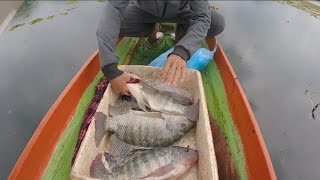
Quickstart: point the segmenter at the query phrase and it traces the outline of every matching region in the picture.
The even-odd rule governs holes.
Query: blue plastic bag
[[[199,70],[201,70],[205,68],[213,57],[214,54],[216,50],[216,45],[213,51],[211,51],[205,48],[202,48],[198,49],[188,61],[187,64],[187,68]],[[165,65],[168,55],[173,51],[173,47],[166,52],[162,54],[151,62],[149,65],[149,66],[158,67],[162,67]]]
[[[168,56],[173,50],[173,48],[170,49],[164,53],[163,53],[155,59],[149,64],[149,66],[158,67],[163,67],[165,64]]]

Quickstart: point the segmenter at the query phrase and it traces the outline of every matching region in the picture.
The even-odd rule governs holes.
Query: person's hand
[[[113,91],[119,94],[124,95],[129,95],[129,90],[127,86],[127,82],[128,82],[132,79],[138,79],[140,78],[135,75],[124,72],[123,74],[111,80],[110,81],[111,87]]]
[[[164,67],[160,72],[161,77],[163,80],[165,82],[170,85],[173,83],[175,86],[179,79],[182,83],[184,81],[186,68],[186,61],[181,58],[180,56],[173,54],[171,54],[168,58]]]

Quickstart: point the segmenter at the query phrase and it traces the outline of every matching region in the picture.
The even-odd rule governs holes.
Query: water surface
[[[0,37],[0,112],[1,116],[0,137],[0,179],[5,179],[8,175],[37,127],[45,114],[58,96],[87,59],[94,51],[97,47],[95,32],[99,13],[103,5],[99,2],[82,2],[71,4],[67,4],[61,1],[36,1],[24,6],[15,19],[11,22],[6,31]],[[25,21],[25,25],[10,32],[10,27]],[[44,19],[32,25],[28,23],[39,18]],[[46,20],[46,17],[55,15],[53,19]],[[67,10],[74,7],[80,7],[76,9]],[[66,15],[59,15],[66,12],[69,13]]]
[[[277,2],[268,1],[264,2],[229,2],[216,2],[215,5],[219,6],[226,19],[226,29],[219,39],[237,74],[243,88],[249,100],[263,135],[277,175],[279,179],[320,179],[320,158],[318,154],[320,150],[319,136],[320,128],[320,119],[314,120],[311,117],[312,106],[309,95],[304,93],[311,83],[312,92],[316,91],[320,92],[320,50],[320,20],[313,17],[308,13]],[[313,93],[314,103],[320,103],[320,95]]]

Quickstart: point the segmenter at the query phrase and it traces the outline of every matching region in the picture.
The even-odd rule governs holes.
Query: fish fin
[[[94,137],[96,146],[97,147],[99,146],[106,132],[104,126],[105,120],[106,122],[107,115],[101,112],[96,112],[94,116],[95,120],[94,119],[95,123],[95,133]]]
[[[137,103],[138,105],[142,110],[147,112],[148,111],[147,108],[146,101],[145,103],[144,99],[137,99]]]
[[[197,122],[199,118],[199,101],[198,99],[197,103],[191,104],[193,105],[188,106],[186,113],[186,117],[190,120],[194,122]]]
[[[102,155],[103,154],[99,153],[92,162],[90,166],[90,177],[100,179],[104,178],[108,172],[103,163],[102,159]]]
[[[147,175],[143,177],[139,178],[140,179],[168,179],[173,177],[174,173],[169,173],[174,170],[175,170],[175,167],[173,163],[170,163],[166,165],[159,168]]]
[[[121,156],[114,156],[108,153],[105,153],[104,156],[107,163],[111,172],[113,172],[114,168],[123,166],[125,163],[125,159]]]
[[[130,94],[136,99],[138,105],[142,110],[147,111],[147,102],[145,96],[143,94],[142,89],[141,91],[142,88],[140,84],[127,84]]]
[[[118,107],[114,106],[110,104],[109,103],[108,115],[111,117],[118,115],[121,115],[119,114],[118,114],[116,110]]]
[[[140,147],[136,146],[127,143],[120,139],[114,134],[113,133],[110,137],[110,146],[109,153],[112,155],[126,155],[130,153],[132,151]]]

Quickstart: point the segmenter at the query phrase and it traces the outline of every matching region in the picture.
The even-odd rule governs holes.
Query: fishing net
[[[148,65],[149,63],[160,55],[168,50],[173,47],[174,43],[174,41],[170,36],[166,35],[157,40],[156,44],[155,44],[151,46],[149,42],[148,43],[148,38],[143,38],[141,39],[141,43],[135,54],[133,56],[130,63],[132,65]]]

